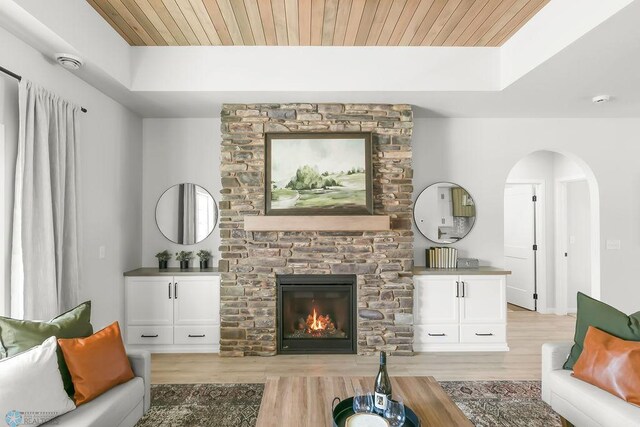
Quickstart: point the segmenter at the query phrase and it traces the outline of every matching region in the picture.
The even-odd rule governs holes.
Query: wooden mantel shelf
[[[379,231],[390,230],[390,217],[387,215],[353,215],[351,216],[245,216],[244,221],[244,229],[247,231]]]

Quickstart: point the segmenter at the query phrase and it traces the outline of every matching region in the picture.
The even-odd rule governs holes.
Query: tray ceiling
[[[263,45],[297,46],[302,45],[327,46],[500,46],[542,8],[550,0],[86,0],[129,44],[134,46]]]

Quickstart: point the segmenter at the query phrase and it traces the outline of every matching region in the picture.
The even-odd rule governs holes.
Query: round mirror
[[[210,193],[202,187],[191,183],[183,183],[172,186],[163,193],[156,204],[156,223],[161,233],[172,242],[185,245],[191,245],[201,242],[212,232],[216,224],[218,215],[216,203]]]
[[[431,185],[421,192],[414,205],[414,220],[420,233],[433,242],[447,244],[454,243],[465,237],[472,230],[476,217],[476,208],[473,198],[464,188],[456,184],[447,182],[439,182]]]

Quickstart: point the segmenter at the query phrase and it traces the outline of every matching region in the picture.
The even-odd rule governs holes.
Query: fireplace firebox
[[[357,352],[356,330],[356,275],[297,275],[278,275],[276,279],[277,291],[278,353],[287,354],[327,354],[348,353],[352,354]]]

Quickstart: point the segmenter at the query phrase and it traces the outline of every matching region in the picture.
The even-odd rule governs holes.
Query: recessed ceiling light
[[[79,57],[75,55],[66,53],[59,53],[55,54],[56,61],[63,67],[72,70],[78,70],[83,64],[83,60]]]
[[[608,95],[600,95],[592,98],[592,102],[595,104],[606,103],[610,101],[611,99],[612,98]]]

